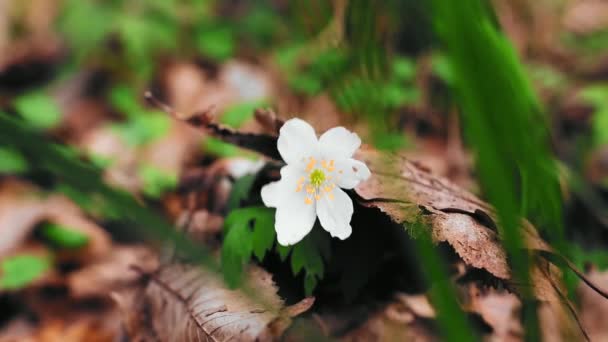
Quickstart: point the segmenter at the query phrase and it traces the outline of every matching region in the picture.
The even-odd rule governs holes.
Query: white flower
[[[318,140],[313,128],[303,120],[295,118],[287,121],[281,128],[278,143],[278,149],[286,164],[280,171],[281,177],[279,181],[269,183],[262,188],[261,194],[264,204],[269,207],[276,207],[275,226],[278,242],[285,246],[295,244],[304,238],[311,230],[318,215],[322,227],[333,236],[343,240],[349,237],[352,231],[350,223],[353,212],[353,202],[342,189],[351,189],[370,176],[370,171],[364,163],[352,158],[355,151],[359,148],[361,141],[357,134],[353,133],[342,127],[336,127],[327,131]]]

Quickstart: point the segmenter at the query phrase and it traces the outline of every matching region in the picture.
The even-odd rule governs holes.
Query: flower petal
[[[337,159],[350,158],[361,145],[361,140],[357,134],[350,131],[343,127],[335,127],[325,132],[319,139],[319,148],[323,156],[328,159]]]
[[[281,245],[286,246],[295,244],[301,240],[311,231],[316,219],[316,214],[315,203],[310,204],[306,204],[304,200],[305,195],[302,192],[298,193],[294,192],[288,196],[283,196],[282,200],[277,208],[275,216],[275,228],[277,235],[277,240]]]
[[[265,206],[270,207],[277,207],[278,203],[280,203],[281,187],[281,181],[276,181],[267,184],[263,186],[261,190],[261,194],[262,200]]]
[[[336,160],[335,166],[337,173],[337,177],[336,184],[341,188],[347,189],[351,189],[355,187],[362,181],[366,180],[370,177],[371,173],[366,164],[360,161],[350,158],[348,159]]]
[[[280,169],[281,176],[281,180],[269,183],[263,186],[261,190],[261,195],[263,203],[268,207],[278,207],[285,196],[290,196],[293,192],[294,194],[297,187],[298,179],[305,175],[304,171],[296,165],[285,165]]]
[[[301,119],[294,118],[285,122],[285,124],[281,127],[277,145],[279,151],[284,161],[289,164],[292,163],[298,163],[302,161],[302,158],[306,158],[317,155],[318,151],[318,141],[313,127]]]
[[[333,236],[343,240],[347,238],[351,235],[352,229],[350,225],[350,221],[353,213],[353,205],[352,201],[345,192],[338,188],[336,188],[332,191],[333,195],[333,199],[331,199],[327,196],[324,196],[318,201],[316,210],[321,224],[325,230],[329,232]]]

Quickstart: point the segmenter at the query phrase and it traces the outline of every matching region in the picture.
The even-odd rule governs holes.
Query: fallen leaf
[[[341,340],[350,342],[361,341],[438,341],[439,338],[434,327],[434,312],[425,295],[413,295],[398,294],[395,298],[382,309],[375,312],[361,326],[345,335]]]
[[[53,195],[46,197],[35,187],[25,183],[13,181],[5,181],[0,184],[0,232],[3,236],[0,240],[0,257],[4,256],[17,248],[27,239],[38,224],[44,222],[54,223],[74,230],[88,237],[88,242],[84,247],[75,252],[77,257],[84,259],[103,255],[110,250],[111,241],[107,232],[86,217],[77,206],[65,197],[60,195]]]
[[[581,283],[577,290],[577,296],[579,300],[579,316],[582,324],[589,336],[591,341],[603,341],[608,340],[608,326],[606,323],[606,317],[608,317],[608,302],[595,291]],[[601,272],[596,269],[591,269],[586,275],[598,284],[602,285],[608,289],[608,272],[605,271]]]
[[[140,246],[115,246],[111,253],[95,262],[83,268],[68,274],[66,281],[72,297],[77,299],[81,299],[95,297],[106,297],[110,292],[119,290],[135,283],[141,278],[141,272],[134,270],[134,266],[147,273],[151,273],[158,268],[158,261],[156,256],[150,249]]]
[[[521,341],[523,337],[523,329],[519,317],[519,311],[521,308],[521,303],[515,294],[505,290],[487,289],[482,290],[477,286],[472,283],[469,287],[469,302],[468,309],[479,314],[485,322],[489,324],[493,330],[491,334],[492,340],[501,341]]]
[[[199,267],[182,264],[173,264],[161,268],[158,272],[151,274],[149,284],[140,293],[124,295],[118,292],[117,298],[126,314],[125,321],[130,323],[132,329],[128,332],[129,336],[153,336],[162,341],[267,341],[279,338],[290,324],[292,316],[307,310],[314,302],[308,299],[287,309],[276,293],[277,289],[268,273],[258,267],[251,267],[247,275],[247,285],[254,297],[240,289],[231,290],[226,287],[220,276]],[[138,331],[142,329],[150,330],[145,332]]]

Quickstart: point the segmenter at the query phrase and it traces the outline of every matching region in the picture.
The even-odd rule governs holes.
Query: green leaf
[[[277,253],[278,253],[280,258],[282,262],[286,261],[292,251],[292,246],[284,246],[277,243],[275,248]]]
[[[114,14],[106,2],[98,2],[75,0],[68,0],[62,8],[62,15],[59,21],[59,28],[76,54],[76,59],[81,59],[87,55],[92,54],[100,45],[103,40],[111,31],[114,20]]]
[[[0,147],[0,173],[7,173],[16,174],[24,172],[28,170],[28,164],[24,157],[20,153],[14,149],[9,147]]]
[[[142,112],[142,115],[132,117],[129,121],[113,125],[113,127],[125,140],[129,144],[133,146],[140,146],[145,145],[161,138],[168,133],[170,126],[170,119],[165,115],[158,112],[151,112]]]
[[[235,39],[232,30],[228,27],[216,27],[212,28],[204,28],[200,30],[196,39],[196,44],[200,52],[212,59],[218,61],[226,60],[234,55],[235,45]]]
[[[236,156],[242,154],[240,149],[232,144],[226,143],[220,140],[215,138],[210,137],[206,138],[203,144],[203,148],[206,153],[219,157],[231,157]]]
[[[325,232],[318,229],[313,229],[303,240],[291,247],[291,267],[294,275],[298,275],[301,271],[305,271],[304,282],[305,292],[307,296],[311,295],[319,280],[323,278],[324,274],[324,265],[323,258],[328,259],[330,254],[330,249],[329,238]]]
[[[144,164],[139,169],[139,175],[143,183],[143,192],[147,195],[154,198],[159,198],[164,193],[175,188],[178,181],[177,175],[166,171],[152,165]]]
[[[263,207],[248,207],[234,210],[227,217],[225,223],[225,237],[222,249],[222,270],[227,284],[231,287],[235,287],[239,285],[241,281],[244,268],[253,254],[259,260],[263,260],[265,255],[272,247],[275,239],[274,226],[274,209]]]
[[[221,122],[231,127],[238,128],[253,117],[255,109],[265,106],[265,101],[255,101],[253,102],[244,102],[233,105],[228,107],[220,119]]]
[[[52,223],[45,223],[39,230],[42,237],[52,245],[56,247],[70,249],[77,249],[83,247],[88,244],[89,240],[88,236],[72,228]]]
[[[138,103],[137,98],[133,89],[127,86],[123,85],[113,87],[110,91],[109,96],[109,100],[113,107],[114,107],[127,117],[131,118],[140,114],[143,110],[140,104]]]
[[[414,62],[410,58],[400,57],[396,57],[392,63],[392,71],[394,76],[397,80],[404,81],[410,81],[414,79],[416,72],[416,66]]]
[[[268,208],[263,208],[257,216],[254,224],[253,237],[253,253],[258,260],[262,261],[267,252],[272,248],[276,235],[274,225],[275,210]]]
[[[51,267],[51,260],[47,257],[23,254],[7,258],[0,262],[0,289],[15,290],[22,288],[26,286],[38,278]]]
[[[604,83],[600,83],[584,87],[579,94],[583,100],[591,105],[599,107],[604,107],[608,106],[607,99],[608,101],[608,84]]]
[[[241,281],[244,267],[248,262],[250,258],[252,250],[252,231],[250,230],[248,217],[243,220],[238,220],[230,226],[224,240],[222,249],[221,264],[224,278],[228,286],[232,288],[237,287]]]
[[[227,204],[228,210],[235,209],[239,207],[242,201],[248,197],[252,187],[256,178],[256,175],[245,175],[245,176],[238,178],[234,183],[231,190]]]
[[[26,120],[34,127],[38,129],[47,129],[55,127],[61,119],[61,112],[57,104],[53,98],[41,92],[34,92],[21,96],[15,100],[14,105],[16,109],[22,116]]]

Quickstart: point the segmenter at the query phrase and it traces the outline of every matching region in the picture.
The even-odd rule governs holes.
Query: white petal
[[[286,165],[280,169],[281,176],[281,180],[269,183],[263,186],[261,190],[261,195],[263,203],[268,207],[278,207],[285,196],[290,196],[293,192],[294,194],[297,187],[298,179],[305,175],[304,171],[296,165]]]
[[[361,144],[361,140],[356,133],[351,132],[343,127],[335,127],[325,132],[319,139],[319,148],[323,156],[328,159],[337,159],[350,158],[359,147]]]
[[[277,207],[277,204],[280,203],[280,181],[276,181],[267,184],[263,186],[261,190],[261,194],[262,200],[265,206],[270,207]]]
[[[336,184],[340,187],[346,189],[351,189],[355,187],[362,181],[366,180],[370,177],[371,173],[366,164],[360,161],[350,158],[348,159],[337,160],[335,164],[335,172],[337,177]]]
[[[313,156],[317,157],[318,147],[318,141],[313,127],[301,119],[295,118],[289,120],[281,127],[277,145],[279,151],[284,161],[289,164],[301,162],[302,158],[307,158]]]
[[[345,192],[338,188],[336,188],[332,191],[333,195],[333,199],[331,199],[326,195],[321,198],[317,203],[317,214],[321,224],[325,230],[329,232],[333,236],[343,240],[349,237],[352,231],[350,224],[350,222],[353,212],[353,205],[352,201]]]
[[[288,196],[283,196],[282,200],[277,208],[275,216],[275,228],[277,235],[277,240],[281,245],[286,246],[295,244],[304,238],[311,230],[316,219],[315,203],[310,204],[306,204],[304,200],[305,196],[304,192],[294,192]]]

